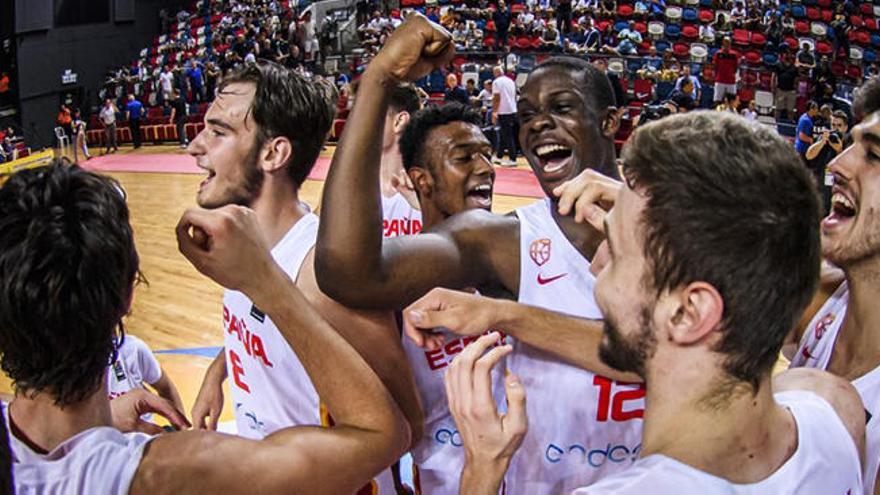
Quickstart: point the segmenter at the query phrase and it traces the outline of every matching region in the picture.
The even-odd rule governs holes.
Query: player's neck
[[[384,150],[381,157],[380,174],[380,182],[382,196],[388,198],[393,196],[398,192],[392,182],[394,177],[403,170],[402,158],[399,151],[396,146],[389,150]]]
[[[82,401],[61,408],[54,403],[54,398],[46,393],[40,393],[35,396],[17,395],[9,407],[10,422],[15,426],[10,426],[10,431],[21,441],[30,446],[33,450],[49,452],[68,439],[90,428],[112,426],[112,417],[110,405],[104,385],[98,391]]]
[[[598,247],[605,238],[602,234],[587,223],[576,223],[572,215],[563,216],[558,213],[557,204],[555,201],[551,201],[551,209],[552,215],[555,221],[564,235],[580,253],[587,260],[592,261]]]
[[[877,367],[880,362],[880,341],[875,330],[880,327],[880,311],[877,307],[877,302],[880,298],[880,266],[862,266],[846,270],[846,277],[849,291],[846,315],[837,339],[834,352],[838,356],[833,356],[831,366],[835,368],[842,362],[846,369],[834,369],[844,377],[852,380]],[[869,260],[865,265],[875,260]]]
[[[735,381],[720,372],[713,374],[698,366],[688,366],[683,370],[669,370],[657,374],[657,379],[648,381],[641,456],[661,454],[679,461],[699,470],[736,483],[753,483],[764,479],[776,471],[795,452],[797,445],[797,431],[795,423],[789,412],[774,401],[768,375],[755,394],[748,383]]]
[[[298,190],[288,179],[266,175],[259,194],[251,204],[268,242],[272,246],[276,245],[299,219],[309,212],[299,201]]]

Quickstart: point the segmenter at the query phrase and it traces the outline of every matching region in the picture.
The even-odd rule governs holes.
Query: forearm
[[[467,460],[461,474],[459,495],[498,495],[500,488],[502,482],[509,464],[509,458],[506,462],[498,461],[495,463],[477,463],[470,460]]]
[[[255,304],[267,313],[298,357],[322,400],[327,406],[338,425],[385,433],[394,437],[406,436],[406,430],[401,413],[384,385],[352,346],[319,314],[315,310],[286,274],[277,266],[270,279],[261,284],[262,288],[246,292]]]
[[[316,252],[316,264],[319,287],[334,299],[352,280],[346,275],[358,273],[369,276],[365,271],[376,273],[380,270],[382,242],[382,215],[380,187],[381,145],[389,94],[396,81],[378,70],[368,69],[361,80],[358,96],[337,149],[324,187],[321,216]]]
[[[163,371],[162,376],[159,381],[154,384],[153,387],[159,396],[171,402],[178,411],[184,411],[182,400],[176,387],[167,374]]]
[[[815,158],[819,153],[823,147],[825,142],[821,140],[813,144],[809,147],[805,154],[806,159],[811,160]]]
[[[621,372],[607,366],[600,360],[598,350],[603,337],[603,323],[599,320],[587,320],[509,301],[496,300],[498,319],[498,329],[531,346],[549,353],[570,364],[616,380],[631,382],[641,382],[640,378],[635,375]]]

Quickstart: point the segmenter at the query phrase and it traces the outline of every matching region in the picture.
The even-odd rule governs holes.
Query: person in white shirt
[[[50,165],[13,174],[0,190],[0,229],[21,234],[0,236],[0,285],[6,288],[0,301],[0,348],[3,354],[2,369],[15,383],[15,399],[0,407],[7,429],[16,494],[104,494],[291,493],[351,493],[397,458],[409,444],[408,426],[393,398],[361,356],[312,308],[296,285],[271,258],[268,245],[252,211],[235,205],[212,211],[189,209],[182,217],[176,232],[180,251],[201,271],[217,282],[247,294],[278,324],[288,346],[295,352],[336,423],[331,428],[283,428],[261,441],[204,431],[175,432],[153,436],[138,432],[124,433],[113,427],[144,429],[138,416],[155,408],[139,389],[111,402],[107,397],[106,368],[113,355],[138,275],[138,259],[128,209],[117,181],[58,161]],[[187,428],[186,419],[172,408],[164,408],[176,427]],[[124,412],[113,406],[120,401],[131,409]]]
[[[108,397],[112,400],[128,393],[133,390],[146,388],[145,385],[149,385],[161,397],[165,399],[178,410],[182,411],[184,407],[176,386],[169,376],[163,369],[151,350],[144,341],[130,334],[126,334],[121,343],[117,343],[117,357],[107,369],[107,381]]]
[[[99,118],[105,127],[105,147],[104,154],[112,152],[118,151],[118,147],[116,137],[116,114],[119,110],[110,98],[106,98],[103,106],[99,114]]]
[[[492,107],[492,122],[498,126],[498,139],[496,145],[496,155],[495,162],[504,166],[515,167],[518,147],[517,140],[518,138],[515,131],[517,108],[517,92],[515,82],[505,74],[502,67],[498,66],[493,69],[494,79],[492,83],[493,102]],[[505,153],[509,156],[508,160],[501,160]]]
[[[207,172],[195,198],[200,207],[213,210],[228,205],[244,205],[252,209],[280,267],[293,279],[306,300],[361,353],[369,364],[376,367],[411,422],[413,435],[421,436],[422,414],[414,382],[391,312],[352,311],[329,297],[317,286],[313,257],[319,218],[299,199],[298,191],[314,165],[332,123],[334,102],[328,87],[272,62],[263,62],[226,77],[205,117],[206,128],[187,147],[199,167]],[[223,383],[228,376],[238,435],[254,439],[264,438],[285,427],[297,425],[329,425],[335,419],[324,413],[313,379],[286,342],[282,330],[248,294],[229,289],[223,294],[222,330],[225,345],[207,371],[192,412],[194,426],[214,430],[223,407]],[[388,469],[371,482],[381,495],[395,493],[393,476]]]
[[[171,69],[171,65],[166,65],[163,69],[159,76],[160,87],[162,96],[162,101],[170,101],[172,97],[172,93],[174,81],[174,76]]]
[[[631,466],[573,494],[738,494],[861,493],[861,454],[864,448],[865,415],[856,391],[847,381],[824,372],[800,370],[769,378],[785,338],[806,306],[819,282],[819,206],[815,185],[788,142],[771,129],[736,116],[714,112],[693,112],[668,117],[637,129],[622,153],[622,176],[612,210],[597,220],[604,223],[610,256],[597,280],[596,297],[604,316],[601,343],[579,350],[618,370],[633,373],[647,382],[643,440]],[[446,377],[450,404],[469,456],[461,478],[463,494],[495,494],[527,427],[520,378],[508,377],[508,413],[500,416],[488,398],[487,372],[510,349],[496,348],[482,357],[486,342],[460,353]],[[504,301],[491,302],[448,291],[429,295],[412,307],[420,311],[419,325],[425,328],[459,319],[463,311],[474,324],[496,324],[515,311]],[[612,415],[625,413],[614,392],[608,398]],[[607,452],[609,458],[626,454]],[[555,325],[552,316],[543,325]]]
[[[381,163],[380,179],[383,208],[383,224],[382,228],[384,237],[394,237],[400,235],[414,235],[422,230],[422,216],[417,196],[412,183],[404,168],[400,151],[399,140],[413,115],[422,107],[420,97],[413,84],[399,84],[391,91],[388,109],[385,119]]]

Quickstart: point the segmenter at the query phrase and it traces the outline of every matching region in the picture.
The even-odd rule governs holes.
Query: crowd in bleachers
[[[808,101],[836,105],[835,95],[848,100],[854,87],[878,73],[876,49],[880,49],[880,35],[877,24],[880,7],[866,1],[807,0],[795,3],[761,0],[527,0],[506,5],[504,0],[402,0],[401,8],[376,13],[358,28],[366,55],[360,64],[365,65],[396,24],[411,10],[419,11],[451,31],[460,55],[446,72],[456,73],[463,88],[470,79],[478,90],[491,76],[491,67],[500,62],[514,79],[551,54],[560,53],[606,59],[608,71],[617,76],[634,107],[666,101],[684,77],[694,74],[698,107],[713,107],[725,101],[725,92],[735,92],[745,109],[752,103],[768,123],[779,118],[791,122],[804,112]],[[445,73],[436,73],[420,83],[438,101],[448,90]],[[717,57],[725,38],[730,40],[732,56]],[[733,80],[727,81],[724,72],[731,66]]]

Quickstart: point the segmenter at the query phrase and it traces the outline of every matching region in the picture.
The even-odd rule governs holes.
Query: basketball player
[[[639,374],[649,384],[642,447],[633,466],[588,487],[574,490],[574,494],[734,494],[859,493],[862,489],[860,454],[864,446],[864,415],[857,392],[847,381],[819,371],[791,370],[771,383],[771,371],[785,337],[810,300],[819,278],[819,205],[815,187],[791,146],[771,129],[726,114],[699,112],[667,118],[639,129],[623,152],[625,185],[606,221],[611,260],[597,280],[596,296],[605,316],[604,338],[598,352],[607,365]],[[522,391],[515,389],[509,415],[499,417],[488,397],[487,374],[492,364],[511,349],[500,348],[480,357],[492,342],[480,341],[457,358],[446,377],[451,407],[469,452],[462,490],[468,494],[495,493],[502,480],[498,467],[509,461],[525,426]],[[618,397],[609,397],[612,410]],[[594,452],[573,453],[590,457]]]
[[[412,424],[413,433],[421,435],[422,415],[412,376],[391,313],[354,312],[323,295],[315,283],[312,255],[318,220],[298,198],[298,189],[314,165],[332,120],[332,107],[323,88],[278,65],[269,63],[249,66],[235,76],[226,78],[205,117],[206,128],[189,145],[189,152],[208,174],[198,190],[197,201],[201,207],[211,209],[233,204],[252,207],[277,260],[313,307],[346,337],[385,381]],[[238,435],[258,440],[285,426],[331,424],[333,419],[322,413],[319,397],[300,363],[262,308],[242,293],[230,290],[224,293],[223,317],[225,348],[209,368],[193,409],[194,426],[214,430],[223,405],[222,381],[229,377]],[[395,493],[392,474],[388,470],[364,493]]]
[[[396,31],[361,77],[358,98],[337,151],[324,189],[316,264],[320,286],[329,295],[350,306],[400,309],[434,287],[477,287],[482,294],[510,294],[521,302],[589,318],[602,317],[595,304],[584,304],[584,294],[592,294],[593,277],[589,265],[603,237],[598,230],[558,213],[556,201],[547,199],[518,210],[515,215],[500,216],[476,209],[449,218],[426,235],[384,240],[378,235],[381,219],[378,184],[381,129],[377,126],[387,111],[389,89],[402,80],[415,78],[444,63],[453,54],[449,34],[417,15]],[[544,420],[531,430],[508,475],[508,493],[546,494],[569,490],[626,467],[630,462],[589,463],[557,455],[575,445],[591,449],[618,446],[636,452],[640,441],[644,389],[639,385],[622,384],[560,362],[517,339],[515,353],[508,358],[508,368],[521,376],[526,391],[530,393],[529,413]],[[548,197],[553,197],[553,190],[591,166],[607,174],[616,174],[613,137],[618,124],[611,87],[605,75],[583,60],[556,57],[534,69],[523,87],[518,107],[521,124],[519,138],[526,157]],[[595,410],[608,387],[628,392],[627,415],[605,418]],[[585,399],[594,404],[584,409]]]
[[[415,191],[404,169],[398,143],[399,139],[411,118],[421,107],[421,101],[418,93],[412,84],[400,84],[391,93],[383,131],[380,178],[383,216],[382,227],[384,237],[417,234],[422,228],[422,220]]]
[[[302,292],[272,259],[261,227],[252,211],[231,205],[216,211],[192,210],[184,214],[177,231],[180,249],[199,270],[225,285],[248,295],[277,324],[337,422],[333,428],[285,428],[260,441],[203,431],[175,432],[152,437],[139,433],[124,434],[111,427],[114,419],[106,387],[106,367],[112,358],[139,268],[127,207],[114,180],[56,162],[52,166],[18,172],[0,190],[0,229],[9,235],[0,236],[0,347],[3,370],[15,383],[16,398],[0,411],[8,425],[16,492],[53,494],[265,493],[351,493],[397,458],[409,443],[406,421],[386,388],[357,352],[309,305]],[[146,391],[136,390],[113,401],[124,401]]]
[[[880,100],[876,93],[879,83],[869,81],[860,93],[866,95],[875,94],[869,99],[861,98],[860,113],[868,116],[853,131],[854,143],[828,165],[834,178],[831,212],[821,223],[823,257],[844,271],[845,281],[837,286],[830,297],[798,335],[799,347],[791,361],[791,367],[808,367],[826,370],[851,381],[861,396],[868,417],[867,428],[866,462],[864,476],[866,494],[873,494],[880,489],[876,482],[880,459],[880,384],[880,341],[877,330],[880,326],[880,312],[875,305],[880,288],[876,275],[880,269],[880,217],[877,212],[880,202],[880,175],[876,170],[880,151]]]
[[[495,175],[491,161],[492,146],[481,130],[481,116],[474,110],[460,104],[451,103],[440,107],[428,107],[412,115],[401,136],[399,145],[404,167],[415,188],[424,217],[424,233],[429,233],[449,216],[473,208],[491,209],[492,193]],[[440,330],[437,334],[449,338],[442,348],[427,351],[418,347],[409,339],[404,339],[403,344],[409,358],[425,413],[425,426],[423,436],[414,443],[412,453],[414,464],[414,479],[418,493],[436,495],[457,495],[459,491],[459,476],[464,463],[464,451],[447,404],[443,376],[453,357],[475,338],[460,338]]]

